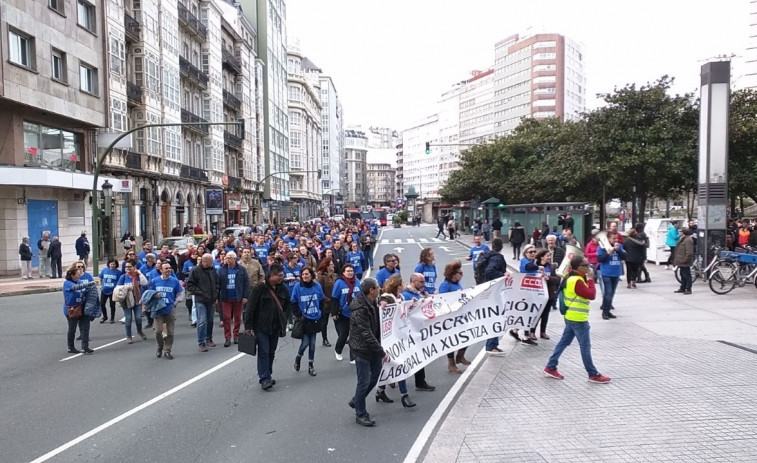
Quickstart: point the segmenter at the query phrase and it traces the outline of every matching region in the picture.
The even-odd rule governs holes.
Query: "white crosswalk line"
[[[388,244],[389,242],[389,240],[387,239],[382,239],[380,244]]]
[[[433,238],[431,239],[433,243],[440,243],[445,241],[442,240],[437,238]]]
[[[429,242],[428,239],[424,238],[421,238],[418,240],[422,243],[427,243]]]
[[[400,244],[402,243],[402,239],[394,239],[394,244]]]

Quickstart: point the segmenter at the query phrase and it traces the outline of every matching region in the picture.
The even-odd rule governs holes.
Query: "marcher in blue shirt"
[[[397,267],[398,261],[393,254],[385,254],[383,257],[384,266],[378,271],[376,275],[376,279],[380,287],[384,288],[386,282],[391,276],[397,274],[401,274]]]
[[[525,273],[529,274],[539,272],[539,266],[535,260],[536,253],[536,249],[534,245],[529,244],[524,248],[523,253],[523,257],[520,261],[520,267],[519,269],[520,273]]]
[[[601,310],[603,319],[608,320],[617,317],[611,313],[613,300],[619,280],[623,270],[623,266],[622,261],[626,258],[626,253],[622,245],[617,242],[618,238],[617,233],[612,231],[607,231],[607,238],[612,247],[609,251],[600,246],[597,253],[597,259],[600,264],[601,271],[604,287]]]
[[[470,249],[469,256],[465,259],[472,260],[474,270],[475,269],[477,260],[480,254],[485,251],[490,251],[490,248],[485,244],[481,245],[481,237],[477,235],[474,238],[474,246]]]
[[[95,284],[92,278],[86,279],[82,277],[86,274],[84,261],[77,261],[68,268],[63,285],[63,290],[64,302],[62,306],[63,315],[67,319],[68,325],[67,338],[68,352],[76,354],[83,352],[85,354],[91,354],[95,351],[89,348],[89,338],[90,318],[83,314],[78,318],[68,318],[67,307],[78,306],[82,306],[82,313],[86,289]],[[77,325],[79,327],[82,345],[82,351],[76,349],[74,344]]]
[[[295,360],[294,367],[295,371],[299,371],[302,357],[306,348],[308,348],[308,374],[315,377],[314,360],[316,348],[316,335],[322,330],[322,313],[325,296],[321,286],[315,279],[313,268],[306,267],[301,270],[301,281],[296,284],[291,293],[292,310],[296,319],[302,317],[303,329],[303,336]]]
[[[115,321],[115,317],[116,305],[112,298],[112,294],[118,280],[122,273],[118,269],[119,265],[117,260],[114,258],[110,258],[107,263],[107,267],[100,271],[99,277],[101,281],[101,292],[100,297],[101,309],[103,316],[100,323],[105,323],[108,319],[106,305],[106,300],[110,298],[110,303],[111,315],[110,322],[112,325]]]
[[[439,287],[439,294],[464,290],[460,282],[463,276],[462,264],[459,260],[455,260],[445,266],[444,273],[444,280]],[[458,363],[464,365],[469,365],[470,363],[464,356],[467,348],[463,348],[447,354],[448,362],[448,371],[451,373],[460,374],[463,372],[457,366]]]
[[[426,281],[424,276],[420,273],[416,272],[410,276],[410,282],[400,295],[404,301],[417,300],[430,296],[425,290]],[[416,390],[423,391],[431,391],[435,390],[435,386],[431,385],[426,381],[425,368],[421,368],[414,375],[415,386]]]
[[[358,280],[362,278],[366,265],[366,261],[365,254],[359,250],[359,246],[357,242],[353,242],[351,245],[351,250],[347,254],[347,261],[353,266],[355,275]]]
[[[162,297],[165,303],[165,307],[157,313],[157,317],[154,317],[156,338],[158,347],[156,353],[158,359],[162,356],[167,359],[174,359],[171,352],[174,338],[175,313],[173,309],[177,298],[183,291],[181,284],[177,278],[172,275],[172,269],[169,263],[165,262],[160,264],[161,276],[150,281],[150,289],[158,292],[155,297]],[[165,337],[161,328],[165,324],[166,333]]]
[[[148,253],[145,258],[145,264],[139,266],[139,270],[143,275],[148,276],[151,272],[156,271],[155,276],[156,277],[160,276],[160,271],[157,267],[157,259],[156,255],[152,253]]]
[[[419,261],[414,270],[415,273],[419,273],[423,275],[425,280],[425,291],[429,294],[434,294],[436,291],[436,282],[437,274],[435,266],[435,256],[433,248],[424,248],[421,252]]]
[[[225,263],[220,269],[218,273],[219,277],[219,300],[221,301],[223,317],[223,324],[225,339],[224,347],[229,347],[232,337],[234,344],[238,344],[238,339],[242,318],[242,313],[244,306],[247,302],[251,291],[249,277],[244,266],[237,265],[236,258],[236,253],[230,252],[226,254]]]
[[[342,351],[349,337],[350,325],[350,310],[349,306],[353,298],[357,297],[360,291],[360,283],[355,276],[354,267],[348,263],[342,266],[342,276],[335,282],[332,293],[332,305],[331,310],[338,336],[337,342],[335,346],[335,356],[338,361],[343,361]],[[351,362],[355,360],[351,351],[350,356]]]

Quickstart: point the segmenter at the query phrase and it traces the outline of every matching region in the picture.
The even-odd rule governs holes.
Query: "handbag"
[[[82,317],[83,313],[82,307],[81,305],[78,305],[74,306],[67,306],[67,314],[68,318],[74,319],[78,319]]]
[[[305,321],[304,317],[300,317],[296,319],[291,332],[291,337],[294,339],[302,339],[304,335],[304,331]]]
[[[240,332],[238,338],[238,351],[244,353],[254,356],[256,356],[257,351],[256,336],[252,333],[248,334],[244,332]]]

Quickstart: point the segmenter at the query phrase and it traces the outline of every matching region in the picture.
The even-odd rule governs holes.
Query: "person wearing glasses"
[[[519,272],[524,274],[537,275],[544,271],[544,267],[539,265],[536,259],[536,255],[537,251],[534,245],[529,244],[524,249],[522,258],[520,261]],[[526,344],[535,346],[539,344],[535,341],[535,337],[530,336],[528,330],[525,330],[522,338],[519,334],[517,329],[512,329],[507,333],[517,341],[520,341]]]
[[[591,355],[590,329],[589,320],[590,301],[596,298],[596,290],[593,278],[593,272],[587,259],[583,256],[576,256],[571,259],[570,264],[571,271],[566,278],[563,287],[563,293],[565,325],[563,334],[547,364],[543,371],[545,375],[555,379],[563,380],[564,376],[557,369],[559,359],[564,349],[570,345],[574,338],[578,339],[583,363],[588,375],[588,381],[601,384],[611,382],[610,378],[599,373],[593,363]]]
[[[383,261],[384,265],[377,273],[375,277],[381,288],[383,288],[387,281],[391,276],[397,274],[401,274],[397,266],[399,262],[395,258],[393,254],[385,254],[383,257]]]
[[[462,264],[459,260],[455,260],[445,266],[444,273],[444,281],[440,284],[438,292],[440,294],[457,291],[462,291],[463,287],[460,283],[463,277]],[[450,373],[461,374],[463,371],[459,369],[456,364],[469,365],[470,363],[464,356],[465,352],[467,348],[462,348],[454,352],[447,353],[448,365],[448,370]]]

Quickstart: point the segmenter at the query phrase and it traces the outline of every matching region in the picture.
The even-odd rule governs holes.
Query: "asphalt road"
[[[377,422],[376,428],[363,428],[354,423],[354,412],[346,405],[355,390],[355,368],[346,361],[336,362],[332,348],[318,346],[315,363],[318,377],[309,378],[305,367],[299,374],[291,368],[299,341],[287,338],[281,339],[273,372],[278,384],[268,393],[258,386],[254,358],[239,353],[233,348],[216,347],[207,353],[198,353],[194,329],[189,326],[183,306],[179,312],[172,361],[156,358],[154,334],[148,329],[148,340],[126,345],[123,325],[92,323],[91,347],[98,350],[93,356],[72,356],[66,352],[66,324],[61,312],[61,292],[4,298],[0,300],[4,321],[0,326],[0,445],[3,462],[53,461],[58,462],[139,462],[274,461],[305,462],[402,461],[435,409],[460,375],[448,374],[444,357],[427,367],[427,382],[438,386],[435,392],[415,392],[409,380],[410,395],[419,406],[403,410],[397,389],[387,389],[395,404],[378,404],[369,395],[368,410]],[[426,226],[417,228],[384,229],[377,245],[375,274],[382,255],[390,251],[400,255],[403,278],[408,279],[424,246],[435,248],[438,274],[452,258],[464,259],[469,250],[455,242],[434,241],[435,228]],[[473,285],[472,265],[464,261],[464,285]],[[481,348],[480,344],[466,355],[472,359]],[[216,324],[216,341],[224,337]],[[337,338],[330,324],[332,344]]]

